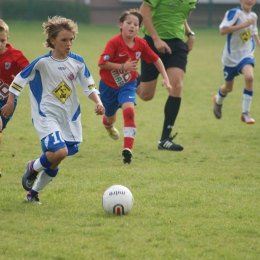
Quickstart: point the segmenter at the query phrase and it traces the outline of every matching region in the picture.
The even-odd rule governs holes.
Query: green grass
[[[82,119],[84,140],[77,155],[66,158],[60,166],[59,174],[41,193],[42,205],[32,205],[24,202],[25,193],[21,185],[21,180],[27,161],[41,156],[40,142],[31,123],[28,87],[20,97],[16,113],[3,134],[3,144],[0,149],[0,167],[4,168],[3,176],[0,180],[0,234],[0,259],[52,259],[56,260],[79,259],[121,259],[131,260],[142,259],[242,259],[259,259],[260,251],[260,224],[259,126],[260,118],[259,87],[260,77],[258,64],[260,60],[259,49],[255,54],[257,62],[255,69],[255,91],[251,109],[251,113],[256,121],[256,125],[248,125],[240,123],[241,107],[241,97],[244,85],[242,76],[237,77],[234,89],[225,102],[223,109],[223,117],[220,121],[215,119],[212,112],[212,98],[223,82],[222,67],[220,59],[225,39],[217,30],[192,29],[196,32],[196,43],[193,50],[189,55],[189,62],[184,84],[182,105],[173,133],[179,132],[176,141],[184,145],[184,152],[157,151],[157,142],[161,135],[164,105],[167,95],[167,91],[158,84],[156,95],[152,101],[146,102],[137,99],[136,114],[137,133],[133,153],[133,162],[129,165],[123,165],[121,153],[123,138],[117,141],[108,138],[100,122],[101,118],[94,114],[94,104],[85,97],[79,88],[79,92],[82,109]],[[107,40],[119,32],[117,27],[103,27],[79,25],[79,32],[72,50],[84,58],[97,84],[99,79],[97,62]],[[10,43],[17,48],[22,49],[30,61],[48,51],[42,47],[45,37],[42,33],[41,23],[10,22]],[[130,214],[122,217],[108,215],[102,210],[101,199],[103,191],[112,184],[123,184],[131,190],[135,199],[134,206]],[[116,125],[122,135],[123,124],[121,110],[119,110]]]

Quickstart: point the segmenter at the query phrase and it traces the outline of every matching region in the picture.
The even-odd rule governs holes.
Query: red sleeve
[[[147,42],[143,39],[142,38],[142,43],[144,46],[143,50],[141,54],[141,58],[147,63],[152,63],[156,62],[159,58],[159,57],[150,47]]]
[[[115,42],[113,37],[112,39],[108,41],[103,52],[102,53],[99,60],[98,65],[100,65],[104,64],[108,61],[112,61],[114,59],[115,49]]]
[[[22,70],[28,65],[29,65],[29,61],[27,59],[23,54],[24,53],[20,52],[17,57],[16,62],[16,67],[17,71],[16,75],[17,74]]]

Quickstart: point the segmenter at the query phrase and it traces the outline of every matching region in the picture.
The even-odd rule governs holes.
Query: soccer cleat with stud
[[[41,204],[41,203],[38,197],[38,194],[34,194],[30,192],[28,192],[25,198],[26,201],[30,203],[32,203]]]
[[[131,163],[132,153],[130,149],[126,148],[125,147],[122,151],[122,156],[124,157],[123,161],[125,165],[127,163],[129,164]]]
[[[216,103],[217,97],[217,95],[215,95],[213,101],[214,104],[213,111],[214,114],[217,119],[221,119],[222,115],[222,105],[220,105]]]
[[[113,126],[109,128],[106,128],[107,134],[108,132],[109,137],[115,140],[118,140],[119,138],[119,131]]]
[[[171,141],[176,137],[177,133],[173,136],[168,138],[164,140],[159,141],[158,144],[158,149],[164,150],[177,151],[181,151],[185,148],[182,145],[178,144],[177,144]]]
[[[32,166],[34,161],[29,161],[26,166],[26,169],[24,174],[22,178],[22,184],[23,188],[27,191],[29,191],[31,190],[34,183],[37,177],[38,173],[38,172],[35,171]]]
[[[242,113],[241,117],[241,121],[247,124],[254,124],[255,122],[256,121],[252,118],[251,117],[249,113],[250,112],[244,112],[246,113]]]

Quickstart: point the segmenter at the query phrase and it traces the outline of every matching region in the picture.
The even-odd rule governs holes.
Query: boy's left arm
[[[253,35],[253,37],[259,48],[260,50],[260,40],[258,36],[259,35]]]

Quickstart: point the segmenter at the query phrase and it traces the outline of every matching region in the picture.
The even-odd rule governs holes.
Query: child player
[[[218,92],[214,97],[214,102],[213,113],[218,120],[222,117],[222,105],[227,96],[227,94],[233,90],[234,78],[240,74],[243,74],[245,85],[242,98],[242,110],[241,121],[247,124],[254,124],[255,120],[250,116],[250,108],[253,95],[253,68],[255,63],[254,56],[255,42],[260,48],[260,42],[258,36],[257,19],[257,15],[251,11],[257,0],[240,0],[240,6],[236,8],[227,11],[223,20],[220,25],[220,33],[223,35],[227,35],[225,47],[222,54],[223,72],[225,84],[219,88]]]
[[[119,26],[121,33],[109,40],[101,56],[98,64],[100,68],[100,76],[101,78],[99,88],[100,96],[105,108],[105,114],[102,121],[110,137],[116,141],[119,137],[119,132],[114,126],[116,119],[116,111],[121,107],[123,114],[124,126],[123,130],[124,136],[124,141],[122,153],[124,163],[131,163],[132,152],[136,130],[134,106],[136,102],[137,71],[137,67],[139,59],[142,58],[148,63],[153,63],[162,75],[162,85],[165,85],[168,92],[171,88],[169,80],[163,65],[160,59],[151,49],[144,39],[135,36],[138,34],[143,18],[139,10],[131,9],[129,11],[125,11],[120,15],[119,22]]]
[[[9,94],[9,86],[13,80],[14,77],[24,68],[30,63],[21,51],[14,48],[8,43],[9,35],[9,27],[4,21],[0,19],[0,146],[2,141],[2,132],[11,118],[15,109],[17,104],[17,100],[15,96],[11,93]],[[2,108],[6,103],[9,95],[12,100],[13,105],[12,112],[8,118],[3,117],[1,111]]]
[[[75,83],[77,82],[81,87],[85,95],[96,103],[94,111],[98,115],[104,114],[104,108],[99,98],[94,81],[82,57],[70,51],[78,30],[77,24],[71,20],[58,16],[56,16],[43,23],[44,32],[46,35],[45,47],[50,47],[52,50],[48,53],[36,59],[15,77],[10,87],[10,92],[19,97],[28,81],[30,86],[30,99],[31,105],[32,121],[40,139],[43,152],[41,156],[27,163],[26,169],[22,179],[22,185],[27,192],[26,201],[40,204],[38,196],[39,191],[45,188],[57,174],[59,170],[58,166],[67,156],[71,156],[78,152],[80,142],[82,142],[81,112]],[[3,116],[8,117],[12,110],[13,102],[9,98],[7,104],[2,108]],[[39,177],[36,179],[39,172]]]

